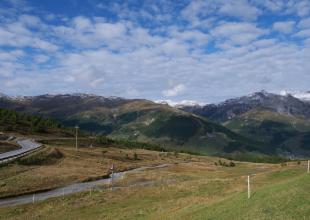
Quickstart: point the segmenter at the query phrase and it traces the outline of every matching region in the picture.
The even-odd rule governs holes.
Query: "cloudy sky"
[[[97,0],[0,0],[0,92],[10,95],[29,95],[65,93],[93,93],[106,96],[120,96],[128,98],[145,98],[153,100],[170,100],[176,102],[184,100],[194,100],[206,103],[216,102],[261,90],[279,93],[284,90],[293,91],[309,90],[310,80],[310,0],[152,0],[101,1]]]

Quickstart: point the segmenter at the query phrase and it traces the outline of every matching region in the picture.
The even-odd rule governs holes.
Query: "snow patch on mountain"
[[[290,91],[284,90],[279,93],[284,96],[291,95],[294,97],[303,101],[310,101],[310,91],[305,92],[299,91]]]
[[[203,106],[207,104],[208,103],[204,103],[193,100],[184,100],[180,101],[164,100],[157,100],[153,102],[161,104],[166,104],[173,107],[191,106]]]
[[[293,96],[301,100],[306,101],[310,101],[310,92],[306,92],[302,93],[297,93],[293,94]]]

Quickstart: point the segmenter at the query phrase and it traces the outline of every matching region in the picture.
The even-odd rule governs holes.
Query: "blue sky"
[[[218,102],[229,98],[263,90],[278,93],[285,90],[292,91],[309,91],[310,72],[310,0],[209,0],[201,1],[161,0],[147,1],[129,0],[125,1],[73,0],[1,0],[0,5],[0,74],[1,92],[10,95],[29,95],[67,93],[91,93],[107,96],[120,96],[128,98],[144,98],[154,100],[169,100],[173,102],[192,100],[203,103]]]

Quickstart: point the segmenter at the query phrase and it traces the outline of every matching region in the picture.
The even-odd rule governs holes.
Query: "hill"
[[[307,99],[297,98],[290,94],[280,95],[269,93],[262,91],[250,95],[228,100],[217,105],[195,106],[185,106],[181,107],[182,110],[196,114],[222,124],[226,127],[235,132],[252,140],[262,143],[260,144],[261,150],[270,154],[288,157],[304,157],[310,155],[310,104]]]
[[[211,120],[218,122],[224,122],[249,111],[258,108],[278,113],[284,115],[291,115],[299,117],[310,118],[310,103],[304,100],[299,99],[289,94],[283,95],[279,95],[261,91],[262,92],[257,92],[248,96],[243,96],[238,98],[230,99],[221,103],[217,104],[213,104],[202,106],[185,106],[181,107],[182,110],[206,117]]]
[[[254,140],[260,141],[265,143],[265,149],[270,151],[270,153],[289,157],[301,157],[310,156],[310,120],[289,115],[285,115],[269,111],[258,109],[254,109],[225,122],[224,125],[234,131]]]
[[[0,107],[3,107],[30,114],[53,118],[59,121],[66,126],[73,126],[77,124],[84,130],[100,134],[107,135],[114,138],[135,141],[155,143],[169,149],[173,149],[217,155],[223,155],[230,154],[234,152],[252,152],[264,154],[264,152],[253,142],[241,136],[218,124],[211,122],[204,118],[169,106],[141,99],[124,99],[116,97],[110,97],[108,98],[94,95],[78,94],[71,95],[46,95],[30,97],[21,97],[17,98],[4,96],[0,99]]]
[[[60,136],[67,135],[72,135],[72,131],[68,128],[64,128],[60,123],[52,119],[48,118],[44,118],[39,116],[31,115],[26,114],[17,112],[14,110],[4,109],[0,108],[0,132],[17,132],[21,134],[47,134],[62,135]]]

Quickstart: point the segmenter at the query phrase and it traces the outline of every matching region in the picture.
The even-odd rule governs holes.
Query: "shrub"
[[[178,157],[178,152],[176,151],[174,151],[174,156],[177,157]]]
[[[60,152],[57,148],[55,149],[45,149],[42,151],[37,152],[33,154],[23,157],[20,158],[16,160],[16,163],[23,165],[42,165],[51,164],[62,158],[63,156],[62,152]]]
[[[235,163],[231,161],[229,164],[230,167],[235,167]]]
[[[135,151],[134,156],[134,160],[138,160],[139,159],[137,153]]]
[[[281,163],[282,168],[283,167],[288,165],[285,163]]]

